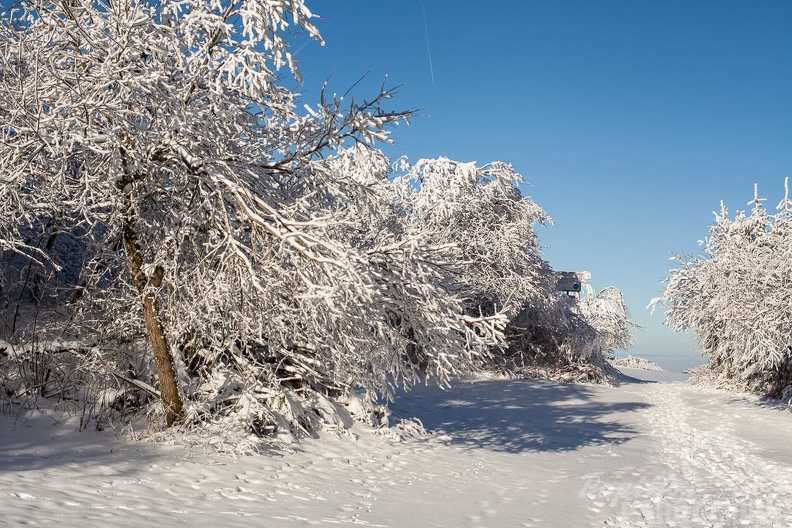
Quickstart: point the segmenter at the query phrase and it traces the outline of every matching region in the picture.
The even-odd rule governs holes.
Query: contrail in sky
[[[428,27],[426,14],[424,5],[423,0],[420,0],[421,5],[423,14],[426,44],[429,61],[430,71],[433,86],[435,83],[432,59],[428,35]]]

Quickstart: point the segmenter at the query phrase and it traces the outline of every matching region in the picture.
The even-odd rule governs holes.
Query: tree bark
[[[176,371],[164,329],[158,316],[159,310],[155,295],[156,290],[161,286],[164,275],[164,269],[158,265],[149,277],[143,270],[143,255],[133,220],[128,216],[123,222],[124,241],[128,266],[133,282],[142,297],[144,321],[152,348],[154,361],[156,366],[160,387],[161,399],[166,411],[166,421],[169,426],[183,418],[183,400],[179,390]]]

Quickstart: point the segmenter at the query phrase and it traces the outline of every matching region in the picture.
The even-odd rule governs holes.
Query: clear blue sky
[[[405,154],[411,159],[442,156],[483,163],[499,159],[512,163],[527,181],[522,189],[552,216],[556,225],[539,231],[547,259],[556,270],[590,270],[594,288],[614,285],[623,291],[633,318],[643,326],[631,352],[655,360],[670,369],[681,369],[700,362],[693,339],[662,327],[662,313],[648,314],[647,303],[661,293],[672,253],[697,253],[721,199],[733,210],[747,208],[756,181],[771,208],[783,197],[784,176],[792,176],[792,1],[574,1],[492,0],[484,2],[308,0],[309,7],[324,18],[317,23],[327,43],[324,47],[299,39],[295,47],[306,82],[303,89],[309,102],[318,96],[318,87],[329,77],[331,91],[343,92],[367,71],[368,78],[352,92],[359,98],[374,94],[386,75],[389,86],[403,84],[392,108],[417,108],[422,116],[395,131],[396,145],[385,150],[393,156]]]

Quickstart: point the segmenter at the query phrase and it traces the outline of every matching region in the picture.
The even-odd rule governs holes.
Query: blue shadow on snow
[[[624,443],[637,435],[638,431],[631,425],[636,420],[627,415],[650,406],[632,392],[591,385],[565,384],[533,379],[515,380],[494,379],[490,380],[456,380],[451,389],[443,390],[436,387],[417,387],[408,392],[399,394],[394,402],[389,406],[395,417],[420,419],[427,431],[447,435],[451,445],[505,452],[566,452],[593,445],[614,445]],[[641,380],[624,377],[622,383],[646,383]],[[621,401],[606,401],[614,396]]]

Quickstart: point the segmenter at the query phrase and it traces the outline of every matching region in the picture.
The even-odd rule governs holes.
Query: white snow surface
[[[624,368],[627,379],[618,387],[564,384],[541,380],[474,379],[457,381],[449,391],[424,386],[399,397],[392,409],[402,417],[417,416],[431,433],[428,437],[402,441],[358,427],[357,440],[326,437],[260,455],[234,458],[221,454],[119,439],[113,433],[75,432],[72,421],[58,425],[52,413],[0,419],[0,526],[99,526],[284,527],[318,526],[423,527],[751,526],[792,527],[792,414],[761,399],[691,386],[678,374]]]

